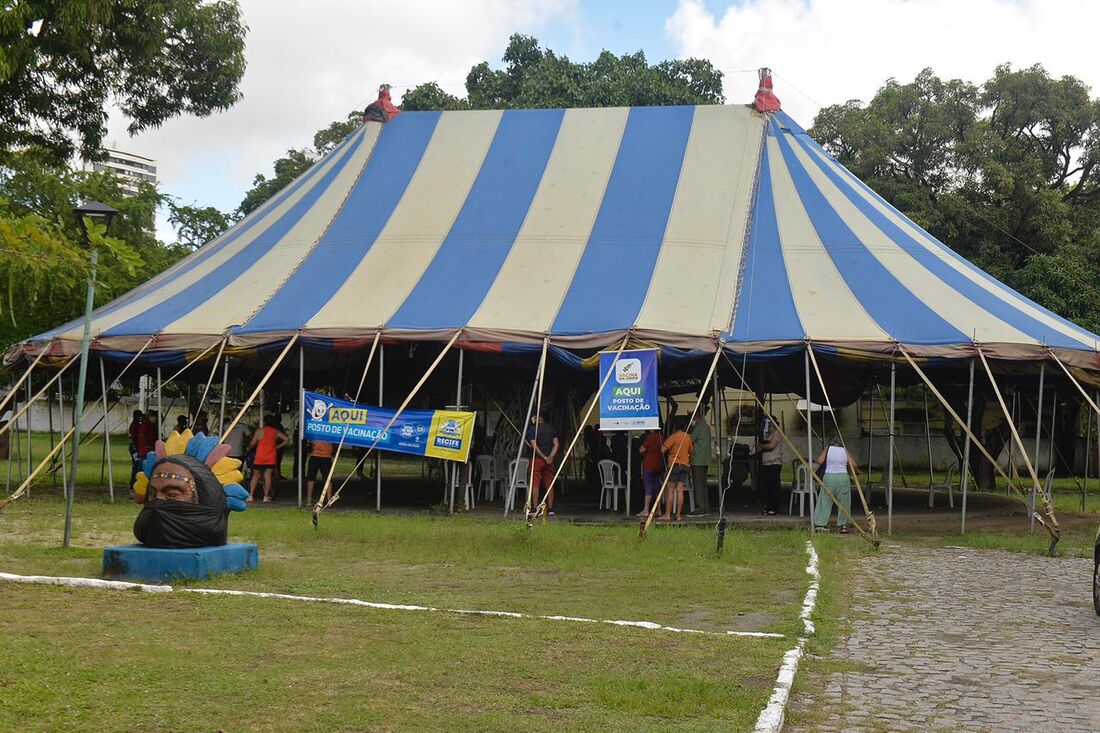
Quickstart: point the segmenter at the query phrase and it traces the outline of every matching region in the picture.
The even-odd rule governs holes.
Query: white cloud
[[[244,98],[228,111],[205,118],[180,117],[130,139],[125,133],[126,121],[119,116],[112,117],[107,140],[116,140],[121,148],[158,160],[162,191],[227,210],[236,207],[257,172],[264,171],[288,148],[308,145],[315,131],[374,100],[378,84],[388,81],[396,94],[425,81],[437,81],[451,93],[464,93],[465,74],[473,64],[499,56],[512,32],[535,33],[549,23],[575,18],[575,0],[400,0],[241,0],[243,16],[249,28],[246,51],[248,67],[241,85]],[[162,238],[170,235],[163,222],[159,228]]]
[[[728,102],[750,102],[756,89],[756,75],[742,71],[770,65],[775,74],[775,91],[787,113],[808,127],[820,106],[856,99],[868,100],[889,76],[907,82],[927,66],[943,78],[961,78],[978,84],[988,79],[997,64],[1010,61],[1017,69],[1041,62],[1052,75],[1075,75],[1096,89],[1100,88],[1100,71],[1087,29],[1100,28],[1100,2],[1079,0],[745,0],[715,14],[700,0],[680,0],[675,13],[666,21],[666,31],[682,57],[707,57],[726,73],[725,91]]]

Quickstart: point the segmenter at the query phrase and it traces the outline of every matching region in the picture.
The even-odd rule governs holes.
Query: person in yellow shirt
[[[685,423],[683,418],[677,418],[674,422],[674,431],[665,441],[662,447],[662,453],[666,454],[668,463],[671,467],[668,483],[665,505],[665,511],[660,520],[666,521],[670,519],[674,506],[677,521],[682,521],[684,491],[690,471],[691,456],[693,449],[693,443],[691,438],[685,431]]]

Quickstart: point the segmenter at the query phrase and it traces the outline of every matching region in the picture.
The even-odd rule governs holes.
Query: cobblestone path
[[[1006,552],[895,546],[861,560],[854,602],[851,636],[832,652],[833,658],[853,661],[862,671],[808,674],[792,698],[790,730],[819,731],[1100,731],[1100,619],[1092,611],[1090,589],[1092,560],[1048,558]]]

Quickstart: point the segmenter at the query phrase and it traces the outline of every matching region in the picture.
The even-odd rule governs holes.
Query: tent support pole
[[[873,426],[874,420],[874,400],[877,389],[877,383],[870,391],[869,406],[867,457],[865,465],[867,470],[867,479],[869,486],[869,491],[873,491],[871,477],[873,450],[873,440],[874,430]]]
[[[64,445],[62,445],[61,454],[61,466],[62,478],[63,496],[67,496],[68,486],[68,478],[67,453]],[[58,394],[59,418],[59,434],[64,424],[63,395],[63,386],[60,381],[57,386]]]
[[[462,334],[462,330],[458,329],[446,344],[425,373],[402,402],[391,418],[357,464],[356,468],[362,465],[373,452],[381,438],[396,422],[406,408],[442,361],[450,349]],[[332,506],[338,499],[340,494],[350,479],[350,474],[324,505],[320,502],[314,507],[313,516],[314,527],[316,528],[320,512],[325,508]],[[326,483],[326,492],[331,479],[331,471]],[[360,382],[360,388],[367,373],[364,369],[364,375]],[[376,336],[376,344],[381,333],[380,329]],[[344,441],[342,436],[340,446]],[[334,459],[333,470],[336,464]]]
[[[614,370],[617,363],[630,338],[629,332],[624,337],[606,374],[593,398],[590,406],[584,418],[579,421],[577,429],[568,447],[562,456],[550,483],[535,510],[536,515],[541,513],[545,522],[549,510],[548,505],[555,484],[566,464],[575,445],[581,434],[583,427],[588,421],[600,400],[600,396]],[[655,500],[654,507],[659,503],[660,493]],[[541,388],[540,386],[539,405],[541,410]],[[534,459],[532,457],[532,476],[533,474]]]
[[[102,397],[104,413],[104,445],[106,457],[107,471],[107,477],[110,503],[114,503],[115,498],[114,493],[113,471],[110,442],[109,423],[108,386],[106,379],[104,361],[102,357],[99,359],[101,380],[103,387],[103,392]]]
[[[720,379],[717,372],[712,382],[712,398],[713,406],[712,413],[715,427],[714,432],[717,442],[718,474],[718,485],[719,493],[721,493],[723,477],[722,476],[723,457],[722,412],[722,403],[720,395]],[[719,511],[719,520],[721,517],[721,511]],[[708,467],[708,480],[709,478],[709,465]]]
[[[65,442],[79,431],[80,416],[74,415],[73,427],[69,430],[47,454],[33,471],[22,482],[19,488],[4,499],[0,501],[0,510],[5,508],[21,496],[27,495],[31,484],[36,476],[51,462],[58,451],[63,450]],[[73,480],[66,494],[66,514],[64,542],[64,546],[68,546],[71,533],[71,513],[76,481],[76,460],[77,452],[74,439],[72,476]],[[155,339],[152,335],[119,374],[120,379]]]
[[[877,536],[873,536],[857,523],[849,511],[845,511],[829,488],[816,473],[810,469],[810,460],[799,451],[795,443],[786,433],[778,423],[776,429],[785,444],[809,473],[810,478],[838,509],[838,515],[842,513],[865,540],[877,549],[881,543]],[[764,404],[760,397],[753,391],[745,389],[745,377],[727,356],[726,359],[734,374],[740,380],[742,387],[742,393],[747,392],[751,394],[758,410],[764,411]]]
[[[815,355],[808,343],[807,353],[812,364],[825,401],[825,405],[833,421],[837,436],[846,453],[850,454],[844,440],[836,412],[833,407],[820,369]],[[872,537],[877,538],[877,520],[867,501],[856,471],[852,471],[852,479],[868,524],[869,529]],[[825,429],[823,424],[821,435],[823,452],[828,444],[825,440]],[[821,413],[824,421],[825,410],[821,409]],[[809,408],[809,400],[807,400],[807,411]]]
[[[13,448],[11,441],[9,436],[7,448],[8,456],[7,478],[6,482],[5,491],[6,493],[10,492],[10,483],[11,481]],[[11,391],[8,392],[10,397],[11,392],[15,390],[14,386]],[[52,442],[52,429],[51,431],[51,444]]]
[[[252,403],[261,392],[269,379],[299,338],[300,332],[295,332],[268,371],[261,380],[230,425],[227,432],[231,432],[236,426]]]
[[[212,384],[218,370],[218,366],[223,354],[225,346],[228,340],[228,335],[222,339],[210,373],[205,385],[199,402],[195,409],[194,413],[191,417],[191,423],[194,424],[199,412],[202,412]]]
[[[304,345],[299,347],[299,405],[297,453],[297,508],[301,508],[303,504],[303,483],[304,463],[303,453],[305,422],[304,397],[304,380],[305,352]]]
[[[546,336],[544,340],[528,407],[523,425],[520,429],[515,461],[510,475],[509,486],[504,508],[504,517],[507,518],[514,500],[517,474],[524,446],[527,425],[529,425],[535,405],[536,397],[539,392],[550,337]],[[528,495],[525,501],[525,506],[530,503],[530,490],[528,484]]]
[[[1091,414],[1086,419],[1087,427],[1085,447],[1084,478],[1081,493],[1081,511],[1085,512],[1085,505],[1090,476],[1091,441],[1093,421]]]
[[[807,468],[808,471],[813,469],[812,431],[812,421],[810,409],[811,402],[810,355],[812,347],[808,341],[805,348],[804,358],[806,414],[807,439],[806,452],[807,460],[810,464]],[[813,512],[809,512],[809,525],[812,533],[814,524],[814,519]],[[822,444],[825,445],[824,434],[822,437]],[[809,505],[813,506],[814,502],[812,500]]]
[[[1045,369],[1045,362],[1040,364],[1039,386],[1036,422],[1034,456],[1034,463],[1037,470],[1040,451],[1040,444],[1044,391]],[[1033,484],[1030,494],[1029,511],[1030,516],[1029,527],[1029,533],[1034,533],[1034,518],[1036,502],[1036,486]]]
[[[223,430],[225,423],[224,423],[226,404],[226,400],[228,388],[229,364],[229,357],[226,356],[223,367],[223,380],[220,398],[219,421],[219,436],[225,437]]]
[[[547,344],[549,337],[544,341],[544,351],[541,363],[541,369],[537,383],[537,395],[534,415],[536,426],[541,415],[542,399],[545,373]],[[525,519],[530,521],[531,512],[534,508],[533,502],[535,494],[533,486],[534,468],[534,451],[532,451],[529,468],[528,484],[525,501]],[[522,440],[526,441],[526,432],[524,432]],[[537,439],[537,428],[534,435]],[[597,395],[595,399],[599,400]],[[523,430],[526,431],[526,425]]]
[[[49,434],[49,442],[52,447],[54,444],[54,436],[53,403],[52,392],[47,392],[47,399],[48,426]],[[53,488],[56,488],[56,471],[51,471],[51,483]],[[10,490],[10,471],[9,473],[9,485],[6,485],[6,490]],[[1091,429],[1091,418],[1089,424]],[[1085,443],[1088,445],[1089,441]],[[1087,469],[1086,474],[1087,477]]]
[[[460,409],[462,401],[462,388],[464,357],[464,350],[459,348],[455,405],[455,409]],[[460,480],[460,473],[458,461],[452,461],[451,482],[451,488],[449,502],[449,510],[453,515],[456,488]],[[470,510],[469,493],[464,490],[464,505],[467,511]]]
[[[382,451],[376,455],[376,511],[381,513],[382,491]],[[379,407],[383,406],[384,394],[384,344],[380,343],[379,347],[378,402]]]
[[[28,410],[26,424],[26,439],[27,451],[26,455],[27,465],[27,473],[29,474],[32,469],[32,452],[31,431],[32,415]],[[26,384],[26,388],[28,407],[32,402],[32,383],[33,377],[29,375]]]
[[[0,402],[0,414],[6,408],[9,402],[16,398],[19,389],[22,385],[24,381],[28,379],[34,370],[48,351],[53,342],[51,342],[42,347],[38,355],[28,368],[19,379],[15,381],[7,395]]]
[[[719,360],[723,354],[723,346],[722,342],[716,342],[714,358],[702,383],[696,398],[695,406],[687,422],[689,426],[694,422],[702,401],[711,380],[714,376]],[[640,536],[644,538],[654,519],[662,497],[667,487],[674,465],[670,463],[660,489],[653,502],[652,508],[640,530]],[[623,344],[609,368],[594,399],[593,406],[599,402],[599,397],[613,371],[618,359],[627,342],[625,338]],[[683,513],[683,507],[678,505],[677,509],[679,513]],[[580,433],[579,430],[573,441],[575,443]]]
[[[1056,386],[1052,391],[1051,412],[1051,421],[1049,434],[1048,461],[1047,470],[1048,474],[1055,470],[1055,439],[1057,400],[1058,394]],[[1047,497],[1052,500],[1053,484],[1051,484],[1050,492],[1051,496]],[[1044,483],[1044,490],[1047,488]]]
[[[1014,424],[1010,420],[1009,424],[1013,437],[1021,451],[1022,457],[1028,470],[1033,486],[1032,496],[1035,496],[1039,486],[1038,476],[1032,463],[1024,450],[1021,438]],[[1053,541],[1050,548],[1052,554],[1060,537],[1060,529],[1051,503],[1043,493],[1044,512],[1050,525],[1044,524],[1052,536]],[[979,347],[977,351],[994,392],[1003,411],[1007,418],[1007,409],[1002,395],[983,351]],[[1037,512],[1033,511],[1031,517],[1037,517]]]
[[[889,419],[888,424],[889,436],[887,492],[887,505],[888,511],[887,534],[892,535],[893,480],[894,455],[895,448],[895,411],[896,389],[896,364],[891,362],[891,373],[889,411]]]
[[[930,428],[930,419],[927,390],[923,390],[924,411],[924,415],[926,438],[928,461],[929,483],[930,489],[934,484],[933,461],[932,444]]]
[[[345,424],[345,427],[333,456],[332,461],[324,482],[319,493],[317,502],[312,509],[314,526],[317,527],[317,519],[328,494],[336,467],[338,463],[350,424]],[[381,336],[380,327],[376,332],[364,369],[358,384],[353,402],[358,402],[369,369],[379,345]],[[351,475],[355,475],[354,469]]]
[[[163,410],[162,375],[161,368],[159,365],[156,372],[157,378],[157,415],[158,419],[157,430],[157,439],[160,440],[163,436],[163,429],[164,417]]]
[[[970,359],[967,407],[967,428],[964,445],[961,484],[962,501],[961,512],[961,534],[965,534],[966,530],[967,502],[967,491],[970,465],[969,465],[971,441],[971,430],[973,415],[973,404],[975,359]]]
[[[8,421],[0,427],[0,436],[10,431],[13,435],[9,437],[9,441],[19,445],[22,440],[18,426],[19,418],[30,410],[33,403],[40,399],[42,395],[47,394],[50,387],[61,378],[64,372],[77,361],[79,357],[73,357],[51,378],[47,381],[46,385],[33,396],[28,398],[27,404],[17,410]]]

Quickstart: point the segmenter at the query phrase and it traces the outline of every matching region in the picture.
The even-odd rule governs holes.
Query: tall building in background
[[[106,157],[100,161],[84,161],[83,170],[111,173],[119,177],[122,187],[129,193],[137,193],[139,182],[144,181],[157,185],[157,165],[156,160],[118,149],[117,144],[113,142],[108,144],[102,149]]]

